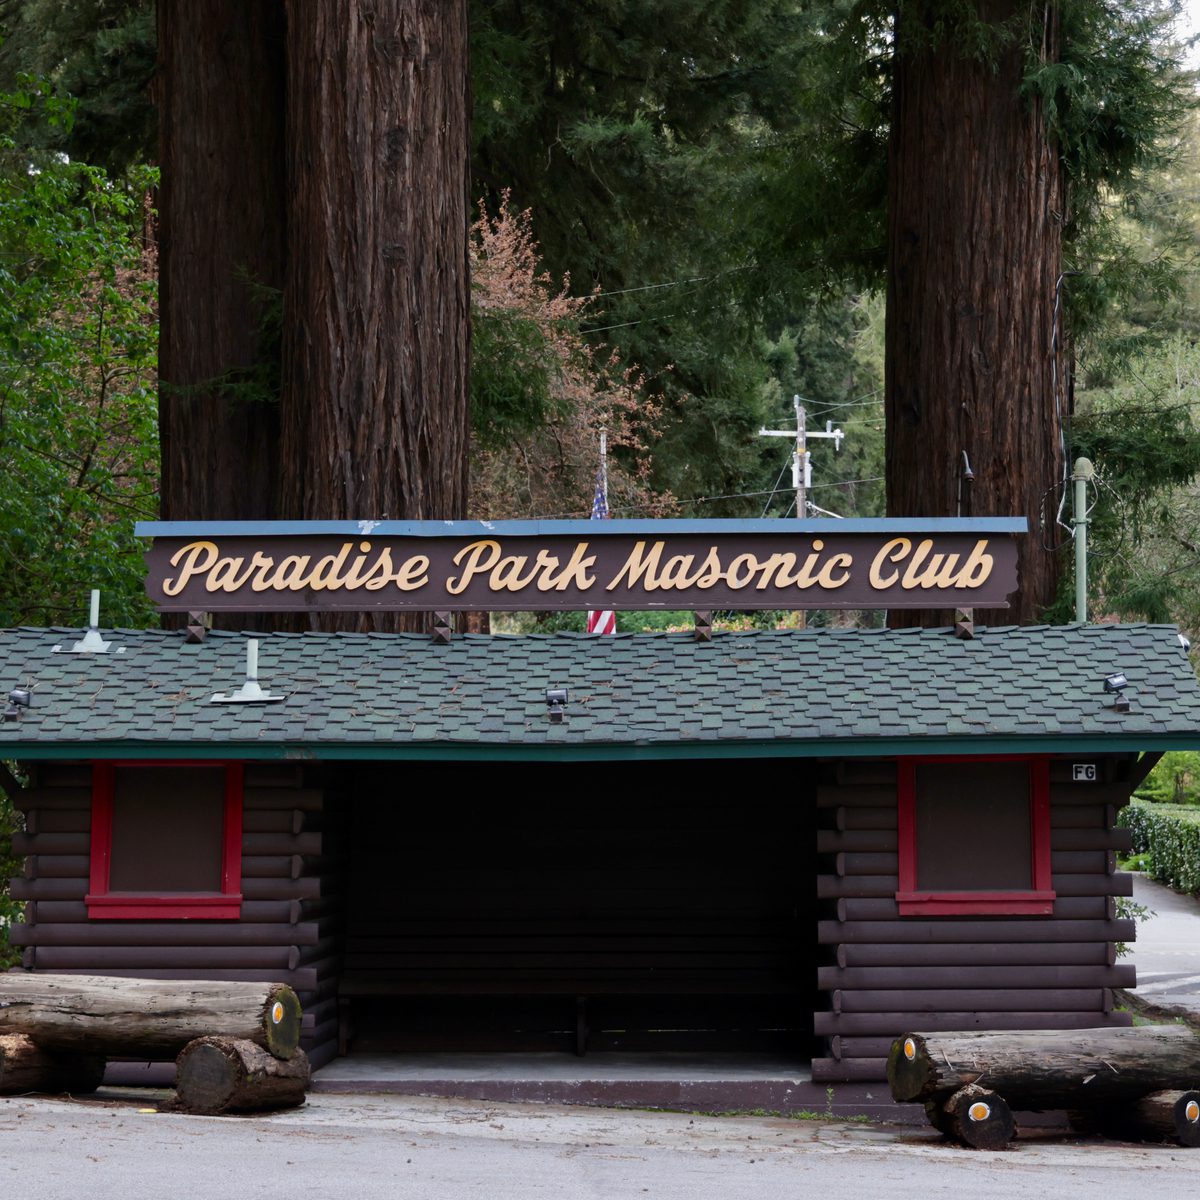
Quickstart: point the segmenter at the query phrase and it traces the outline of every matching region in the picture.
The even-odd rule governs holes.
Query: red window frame
[[[1042,757],[995,755],[991,756],[934,756],[903,759],[897,762],[898,801],[898,889],[896,896],[901,916],[983,915],[1051,915],[1056,894],[1052,888],[1050,826],[1049,759]],[[953,892],[943,891],[921,891],[917,889],[916,803],[916,769],[918,765],[957,762],[986,763],[995,761],[1024,762],[1028,765],[1030,802],[1031,888],[1022,890]]]
[[[109,919],[239,919],[242,911],[241,876],[244,770],[241,762],[136,760],[92,763],[92,812],[90,882],[86,900],[89,917]],[[223,769],[225,773],[221,886],[219,892],[152,893],[148,892],[112,892],[109,888],[112,852],[115,773],[117,768],[163,767]]]

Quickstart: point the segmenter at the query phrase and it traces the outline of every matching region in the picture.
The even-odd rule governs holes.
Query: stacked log
[[[1190,1088],[1200,1080],[1200,1040],[1182,1025],[1116,1029],[1024,1032],[990,1032],[942,1035],[907,1034],[893,1044],[888,1062],[888,1077],[895,1100],[923,1102],[932,1125],[976,1148],[994,1148],[1006,1123],[1011,1137],[1011,1110],[1070,1110],[1095,1114],[1100,1126],[1144,1136],[1170,1137],[1184,1145],[1200,1145],[1200,1094]]]
[[[0,975],[0,1094],[33,1091],[94,1091],[102,1079],[107,1057],[157,1059],[176,1057],[180,1107],[193,1112],[244,1112],[302,1104],[311,1074],[309,1059],[299,1047],[302,1015],[298,998],[287,985],[223,982],[154,980],[12,972]]]
[[[185,1047],[177,1060],[176,1107],[185,1112],[210,1115],[258,1111],[297,1106],[304,1103],[311,1073],[307,1057],[302,1050],[287,1060],[277,1058],[252,1041],[210,1036],[194,1040]]]
[[[53,1052],[41,1048],[31,1039],[21,1035],[0,1035],[0,1095],[18,1095],[34,1092],[85,1094],[93,1092],[101,1085],[107,1061],[101,1056]]]

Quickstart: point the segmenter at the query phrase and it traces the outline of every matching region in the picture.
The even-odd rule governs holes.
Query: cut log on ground
[[[1153,1091],[1190,1088],[1200,1082],[1200,1039],[1181,1025],[1084,1030],[987,1032],[954,1034],[908,1034],[894,1042],[888,1061],[888,1077],[894,1099],[901,1102],[943,1099],[967,1084],[978,1083],[1000,1093],[1014,1110],[1087,1109],[1099,1104],[1132,1102]]]
[[[190,1041],[209,1034],[249,1040],[265,1047],[274,1056],[286,1059],[298,1052],[302,1012],[296,993],[287,985],[212,981],[185,981],[13,972],[0,974],[0,1033],[18,1033],[32,1038],[43,1049],[148,1060],[173,1060]]]
[[[975,1084],[969,1084],[955,1092],[944,1102],[943,1111],[947,1133],[971,1148],[985,1150],[1000,1150],[1005,1148],[1012,1139],[1014,1132],[1014,1121],[1010,1107],[1002,1097],[993,1091]]]
[[[1114,1135],[1150,1141],[1170,1141],[1186,1147],[1200,1147],[1200,1090],[1166,1090],[1150,1094],[1123,1108],[1109,1113],[1105,1125],[1105,1131]]]
[[[219,1037],[203,1037],[188,1044],[177,1059],[176,1107],[190,1113],[214,1115],[295,1107],[303,1104],[311,1073],[307,1057],[301,1050],[287,1061],[275,1058],[253,1042]]]
[[[105,1058],[78,1054],[56,1053],[39,1048],[31,1039],[21,1035],[0,1035],[0,1095],[20,1095],[34,1092],[87,1094],[95,1091],[103,1080],[106,1064]]]

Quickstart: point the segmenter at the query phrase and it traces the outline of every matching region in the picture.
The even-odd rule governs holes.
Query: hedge
[[[1134,853],[1148,853],[1150,861],[1149,872],[1152,878],[1178,891],[1189,893],[1200,892],[1200,808],[1134,801],[1118,815],[1117,825],[1131,830]]]

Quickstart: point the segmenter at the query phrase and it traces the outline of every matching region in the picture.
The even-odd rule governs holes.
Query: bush
[[[1190,893],[1200,892],[1200,812],[1197,808],[1134,801],[1119,814],[1117,825],[1131,830],[1133,852],[1149,855],[1151,877],[1179,891]]]
[[[16,964],[20,955],[8,943],[8,924],[21,919],[21,904],[8,896],[8,881],[19,873],[20,861],[12,852],[12,835],[20,829],[20,816],[1,787],[0,790],[0,971]]]
[[[1200,801],[1200,752],[1169,752],[1164,755],[1135,793],[1139,799],[1170,804],[1194,804]]]

